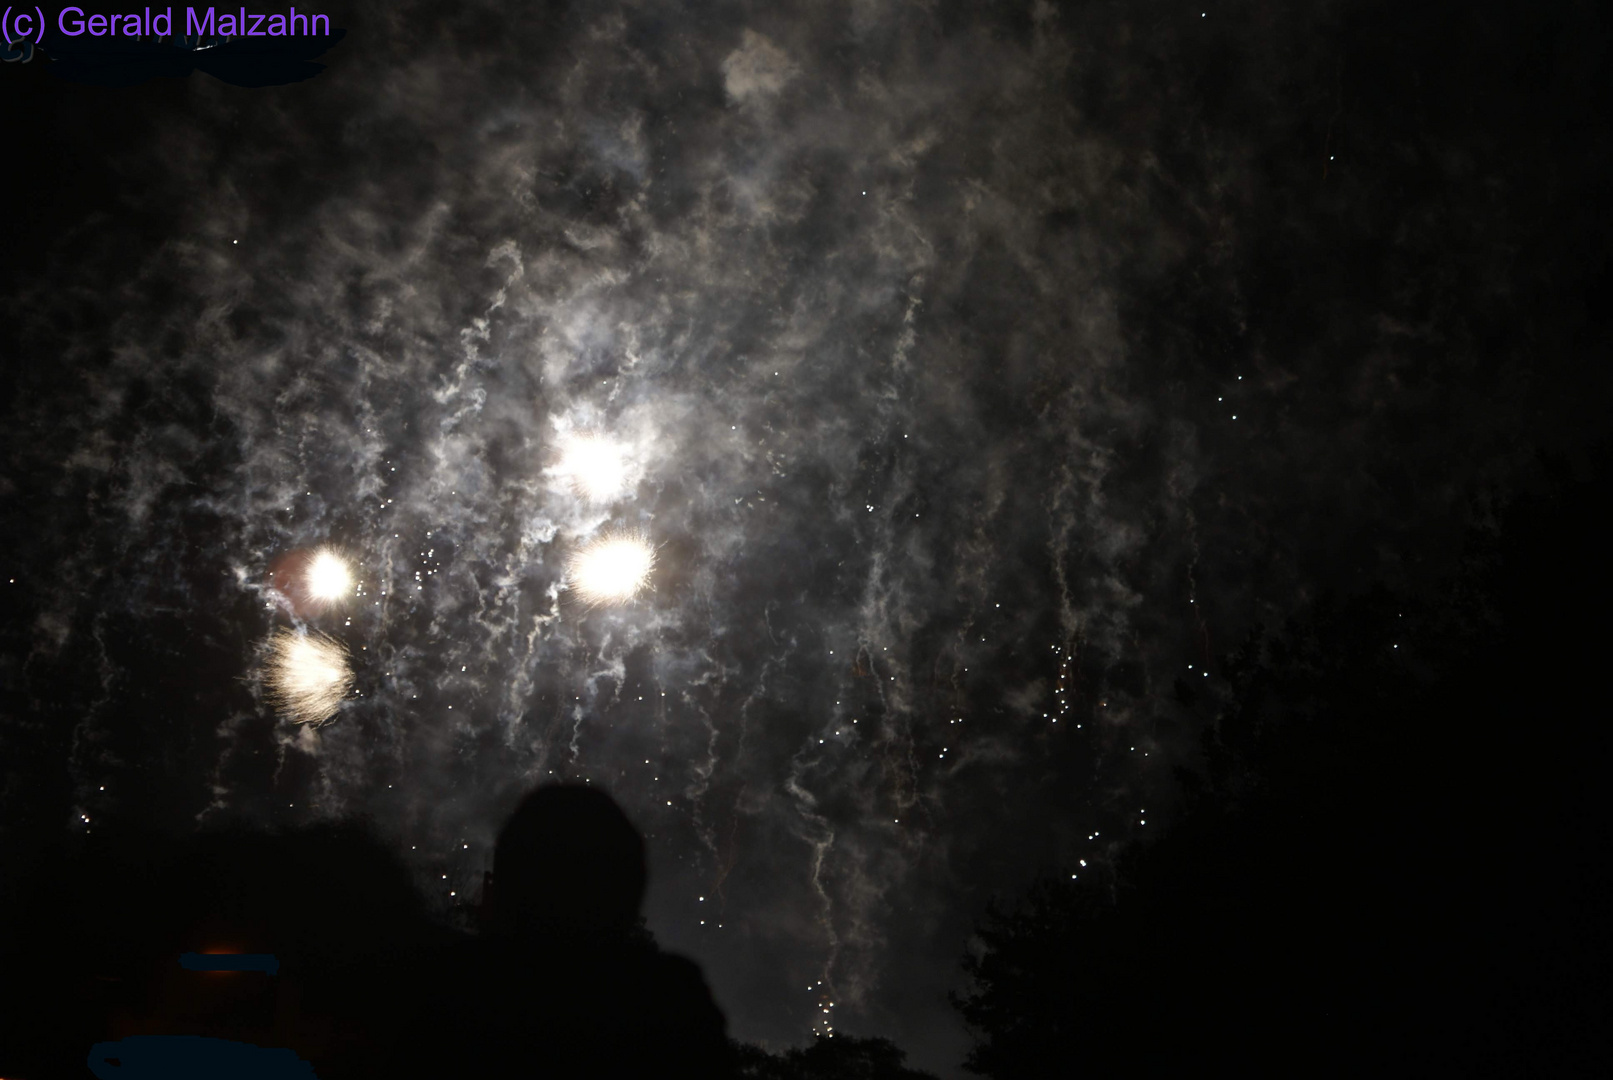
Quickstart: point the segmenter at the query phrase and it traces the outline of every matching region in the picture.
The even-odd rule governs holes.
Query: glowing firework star
[[[335,552],[327,548],[318,551],[309,564],[306,575],[306,587],[311,598],[322,603],[329,603],[346,598],[353,591],[352,577],[347,563]]]
[[[597,435],[580,435],[568,440],[559,471],[570,477],[579,494],[596,501],[607,501],[623,493],[626,486],[628,470],[623,449],[616,443]]]
[[[342,643],[319,632],[299,633],[282,628],[276,630],[271,647],[272,653],[266,678],[269,699],[285,718],[296,724],[321,724],[333,717],[354,684],[348,651]]]
[[[597,539],[581,549],[571,557],[567,583],[591,606],[606,603],[626,601],[636,595],[646,584],[655,560],[654,551],[643,538],[635,535],[617,535]]]

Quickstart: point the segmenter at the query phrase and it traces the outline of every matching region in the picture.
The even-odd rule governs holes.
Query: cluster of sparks
[[[1069,715],[1072,680],[1072,670],[1073,650],[1056,644],[1051,647],[1059,660],[1056,685],[1054,693],[1056,714],[1049,717],[1049,713],[1043,713],[1043,718],[1050,718],[1053,723],[1057,723],[1060,717]]]
[[[821,1037],[833,1037],[834,1033],[831,1010],[834,1006],[831,993],[821,979],[815,984],[808,986],[808,990],[815,993],[818,998],[818,1014],[813,1021],[813,1033]]]

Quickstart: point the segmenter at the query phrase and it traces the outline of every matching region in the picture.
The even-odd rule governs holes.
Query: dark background
[[[1268,889],[1272,850],[1358,864],[1365,896],[1403,897],[1433,925],[1494,875],[1511,911],[1431,943],[1427,963],[1451,972],[1450,941],[1493,940],[1509,985],[1534,980],[1563,1047],[1586,1033],[1565,1003],[1605,1000],[1565,958],[1604,909],[1596,877],[1543,929],[1563,867],[1600,866],[1596,665],[1604,630],[1597,510],[1607,488],[1607,13],[1597,4],[869,4],[381,5],[326,9],[348,34],[310,81],[245,89],[199,74],[110,90],[60,81],[44,58],[5,67],[8,196],[0,440],[0,587],[5,590],[0,810],[8,861],[50,839],[126,820],[181,834],[223,813],[274,824],[367,813],[444,910],[473,896],[501,817],[533,782],[563,776],[606,785],[649,837],[651,927],[664,945],[699,959],[736,1036],[780,1047],[825,1029],[893,1037],[919,1067],[954,1076],[971,1038],[947,999],[988,901],[1073,872],[1132,927],[1087,935],[1128,945],[1091,985],[1129,1002],[1121,972],[1178,971],[1183,947],[1220,938],[1196,895],[1302,914],[1363,908],[1330,878],[1287,901]],[[275,719],[258,677],[275,615],[261,590],[275,555],[327,541],[350,552],[373,602],[315,621],[355,651],[360,694],[317,734]],[[1251,633],[1405,603],[1437,613],[1404,643],[1373,615],[1319,633],[1330,658],[1438,648],[1412,713],[1360,694],[1389,678],[1364,661],[1269,708],[1277,718],[1322,711],[1355,736],[1240,742]],[[567,551],[610,525],[643,528],[660,547],[652,591],[625,608],[582,610],[558,590]],[[584,506],[549,470],[565,426],[602,428],[632,447],[637,488],[606,508]],[[1310,792],[1313,762],[1329,762],[1373,826],[1240,796],[1249,784]],[[1400,934],[1356,992],[1403,980],[1412,935]],[[1447,815],[1411,841],[1411,795],[1425,781]],[[1227,971],[1282,947],[1259,937],[1247,952],[1200,956],[1194,970]],[[1462,587],[1498,614],[1440,629]],[[1214,887],[1182,888],[1219,844],[1232,851]],[[1280,835],[1215,832],[1229,805]],[[1505,570],[1474,569],[1485,543],[1513,545]],[[1558,532],[1515,539],[1547,503]],[[1365,837],[1388,833],[1402,855],[1377,862]],[[1327,936],[1307,917],[1283,941]]]

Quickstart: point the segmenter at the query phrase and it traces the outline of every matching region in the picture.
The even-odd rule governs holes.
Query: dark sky
[[[6,589],[0,811],[11,840],[128,819],[181,833],[223,815],[274,823],[368,814],[443,904],[474,894],[502,817],[534,782],[561,776],[606,786],[650,839],[650,926],[664,945],[700,961],[737,1037],[785,1046],[824,1028],[894,1038],[916,1066],[954,1077],[969,1037],[945,998],[985,900],[1170,824],[1177,765],[1193,766],[1199,732],[1172,700],[1179,677],[1219,692],[1219,658],[1258,622],[1284,619],[1325,591],[1402,586],[1452,566],[1476,508],[1527,488],[1540,452],[1574,453],[1606,422],[1607,14],[1596,4],[829,2],[372,5],[323,8],[348,35],[307,82],[243,89],[201,73],[112,89],[63,82],[43,55],[2,70],[10,176],[0,471],[0,588]],[[266,593],[273,559],[326,543],[350,555],[364,595],[307,621],[353,651],[357,691],[318,732],[277,719],[261,679],[271,634],[291,622]],[[650,588],[631,604],[586,608],[563,586],[567,557],[590,538],[626,528],[658,547]],[[611,502],[586,501],[556,471],[563,437],[584,429],[621,443],[633,485]]]

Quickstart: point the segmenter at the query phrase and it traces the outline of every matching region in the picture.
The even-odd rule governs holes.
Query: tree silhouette
[[[934,1080],[933,1075],[904,1067],[905,1053],[890,1041],[882,1038],[858,1038],[847,1035],[819,1036],[811,1045],[775,1055],[755,1046],[736,1044],[735,1054],[740,1076],[746,1080]]]
[[[1131,846],[1103,873],[1044,879],[1012,906],[989,909],[964,966],[971,985],[954,1003],[981,1037],[967,1067],[999,1080],[1087,1071],[1126,1076],[1215,1067],[1307,1074],[1457,1070],[1462,1075],[1593,1075],[1613,1071],[1613,940],[1606,917],[1613,894],[1606,855],[1613,832],[1601,766],[1612,748],[1600,678],[1610,635],[1564,611],[1603,612],[1613,598],[1600,521],[1612,472],[1606,452],[1576,478],[1559,467],[1552,494],[1518,500],[1494,527],[1475,526],[1461,572],[1396,593],[1382,588],[1323,602],[1279,630],[1258,630],[1223,664],[1231,695],[1207,718],[1201,767],[1185,778],[1186,803],[1177,821],[1150,843]],[[1184,709],[1213,705],[1181,693]]]

